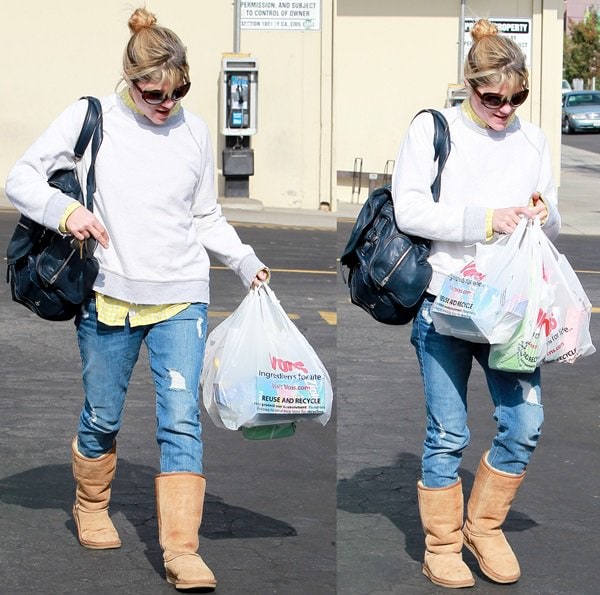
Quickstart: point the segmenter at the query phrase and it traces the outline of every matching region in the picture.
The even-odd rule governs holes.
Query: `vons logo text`
[[[302,361],[294,362],[277,357],[269,354],[270,358],[271,366],[274,371],[278,369],[283,372],[290,372],[294,370],[299,370],[305,374],[308,374],[308,370]]]
[[[485,275],[478,271],[476,267],[476,262],[469,262],[461,271],[462,275],[466,277],[471,277],[478,281],[482,281],[485,277]]]
[[[556,318],[553,316],[548,317],[547,313],[540,309],[538,313],[537,322],[537,326],[543,326],[546,338],[551,335],[552,331],[556,329],[558,324]]]

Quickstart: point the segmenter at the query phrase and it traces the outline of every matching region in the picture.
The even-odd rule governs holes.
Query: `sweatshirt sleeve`
[[[552,168],[549,147],[544,135],[540,129],[540,135],[542,140],[541,157],[541,164],[539,176],[536,189],[542,197],[544,203],[548,211],[548,217],[542,228],[549,239],[553,241],[558,237],[561,226],[561,219],[558,208],[558,201],[557,192],[552,173]]]
[[[68,107],[27,150],[10,171],[6,180],[5,191],[10,202],[22,213],[31,219],[57,232],[60,222],[67,207],[76,201],[48,184],[48,180],[55,171],[62,169],[75,169],[74,148],[80,133],[87,108],[87,101],[82,100]]]
[[[425,113],[417,116],[411,124],[398,152],[392,179],[392,190],[397,225],[406,233],[434,240],[471,243],[485,240],[485,223],[487,211],[484,207],[448,205],[441,201],[436,203],[433,199],[430,187],[437,173],[437,164],[434,160],[434,128],[433,117],[429,114]],[[444,185],[442,175],[442,197]]]
[[[256,255],[252,247],[242,242],[234,228],[227,222],[217,201],[214,183],[214,163],[211,143],[207,130],[202,133],[201,147],[203,158],[203,170],[197,187],[193,205],[194,221],[200,243],[221,262],[237,274],[247,289],[250,285],[253,279],[261,269],[267,268]]]

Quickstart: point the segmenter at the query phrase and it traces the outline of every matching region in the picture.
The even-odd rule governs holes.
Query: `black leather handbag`
[[[7,280],[10,285],[13,300],[25,306],[43,319],[55,321],[72,319],[91,291],[99,269],[98,261],[93,255],[95,240],[80,242],[71,236],[57,233],[21,215],[7,249]],[[84,204],[89,210],[93,211],[93,196],[95,189],[95,161],[102,139],[102,110],[99,100],[93,97],[86,97],[88,104],[87,112],[74,152],[76,162],[82,158],[88,144],[92,141],[91,163],[87,177],[85,198],[74,169],[56,171],[48,181],[49,185]]]
[[[432,268],[428,261],[430,240],[405,234],[396,224],[392,194],[389,186],[384,186],[373,191],[361,209],[340,260],[341,265],[347,269],[347,279],[351,302],[362,308],[378,321],[386,324],[399,325],[409,323],[416,314],[432,276]],[[447,122],[442,113],[432,109],[421,111],[431,113],[434,119],[435,131],[433,142],[438,171],[431,188],[434,201],[438,202],[441,185],[441,175],[450,151],[450,136]]]

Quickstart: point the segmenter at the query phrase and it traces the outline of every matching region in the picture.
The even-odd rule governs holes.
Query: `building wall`
[[[355,157],[363,158],[363,171],[382,174],[387,162],[394,159],[400,140],[413,115],[422,107],[443,107],[448,85],[458,83],[460,0],[369,0],[321,0],[321,28],[315,31],[242,30],[240,49],[259,61],[258,133],[251,138],[255,154],[255,175],[250,178],[250,196],[267,206],[316,209],[323,200],[333,205],[353,200],[349,178],[339,173],[352,171]],[[129,36],[127,20],[135,5],[121,0],[31,0],[26,3],[4,0],[1,11],[4,28],[0,49],[5,57],[3,107],[0,113],[0,189],[10,168],[27,147],[67,105],[86,93],[101,96],[111,94],[120,78],[121,55]],[[147,0],[146,6],[158,16],[159,23],[175,30],[187,46],[191,69],[192,89],[184,101],[187,108],[203,116],[211,130],[218,169],[224,141],[219,132],[219,85],[222,54],[234,50],[233,0]],[[562,65],[562,0],[468,0],[465,17],[516,17],[533,19],[532,95],[520,111],[521,116],[542,125],[550,140],[558,177],[560,158],[560,85]],[[222,176],[217,172],[219,189],[223,188]],[[365,199],[367,189],[364,185],[359,200]],[[8,204],[0,192],[0,206]]]
[[[13,58],[3,61],[5,84],[10,85],[10,92],[3,95],[3,108],[0,112],[0,133],[3,139],[3,149],[0,155],[0,189],[4,183],[10,167],[35,138],[68,104],[85,94],[106,95],[111,93],[120,78],[122,52],[129,37],[127,20],[136,5],[120,0],[31,0],[27,3],[8,0],[2,3],[4,31],[0,44],[2,55]],[[255,156],[255,174],[250,180],[250,195],[268,205],[282,207],[317,208],[322,195],[327,200],[330,194],[331,134],[331,0],[322,0],[322,26],[320,31],[241,30],[241,52],[251,53],[259,62],[258,132],[252,139]],[[187,45],[193,87],[185,100],[185,106],[203,117],[210,128],[219,169],[224,141],[219,132],[218,97],[222,53],[233,52],[234,21],[232,0],[148,0],[147,7],[157,15],[160,24],[172,28]],[[219,188],[224,186],[219,174]]]
[[[301,208],[317,208],[321,199],[328,201],[331,153],[327,139],[331,137],[330,113],[331,109],[331,2],[324,0],[322,4],[322,25],[319,31],[241,30],[241,49],[259,59],[259,99],[258,132],[251,140],[255,155],[255,175],[251,181],[251,196],[270,206]],[[321,189],[321,176],[326,183]]]
[[[382,182],[386,163],[395,159],[401,140],[413,116],[424,107],[444,108],[448,85],[459,83],[459,61],[463,61],[459,47],[460,1],[434,0],[419,3],[408,0],[337,0],[334,27],[334,124],[335,162],[339,184],[334,190],[336,202],[364,201],[370,186]],[[562,63],[562,0],[508,0],[502,1],[468,0],[465,4],[465,19],[492,18],[509,18],[532,19],[532,63],[530,67],[531,89],[530,99],[519,109],[519,117],[535,122],[543,128],[551,145],[557,180],[560,174],[560,91]],[[353,194],[352,179],[348,172],[353,170],[356,158],[362,158],[363,172],[361,195]]]

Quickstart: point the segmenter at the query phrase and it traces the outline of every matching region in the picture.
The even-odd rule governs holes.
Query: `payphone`
[[[258,67],[256,59],[245,57],[225,57],[222,61],[221,116],[221,133],[226,136],[247,136],[255,134],[257,130],[257,95]]]
[[[225,137],[225,145],[222,155],[222,171],[225,178],[224,193],[226,197],[249,197],[249,176],[254,174],[254,157],[253,150],[250,146],[250,137],[257,132],[257,109],[258,67],[257,60],[247,55],[234,55],[223,56],[222,63],[220,98],[220,123],[221,132]]]

